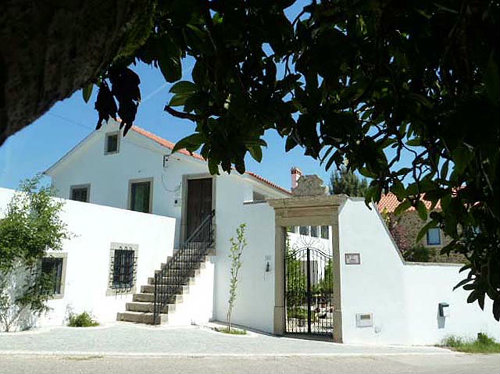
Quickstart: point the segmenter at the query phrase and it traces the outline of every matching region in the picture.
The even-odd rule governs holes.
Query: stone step
[[[126,304],[126,311],[139,312],[151,312],[151,314],[154,310],[154,303],[152,302],[129,302],[127,303]],[[168,306],[165,306],[161,313],[167,314],[168,312]]]
[[[170,286],[168,285],[160,288],[164,291],[162,292],[168,292],[172,293],[181,294],[185,292],[187,293],[189,290],[189,285],[174,286]],[[154,285],[145,285],[141,286],[141,293],[152,294],[154,295],[154,291],[155,287]]]
[[[132,298],[133,302],[154,302],[154,293],[135,293]]]
[[[130,311],[124,312],[117,312],[117,320],[120,321],[132,322],[135,323],[154,324],[154,317],[153,313],[136,312]],[[159,314],[160,323],[166,323],[168,320],[168,314]]]
[[[164,269],[167,265],[168,264],[171,266],[175,264],[179,265],[180,263],[184,267],[188,264],[194,264],[196,265],[200,263],[204,263],[208,258],[208,256],[202,256],[198,258],[193,259],[191,256],[185,255],[179,255],[174,257],[170,256],[168,257],[167,262],[168,263],[162,263],[160,267],[160,269]]]
[[[161,278],[165,285],[172,285],[176,283],[177,281],[177,277],[170,275]],[[185,277],[184,282],[182,283],[186,284],[184,285],[191,284],[193,279],[197,274],[194,270],[193,272]],[[153,277],[149,277],[148,280],[147,284],[150,285],[154,285],[154,282],[155,278]]]

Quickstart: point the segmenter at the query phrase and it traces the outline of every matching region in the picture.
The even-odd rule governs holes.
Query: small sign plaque
[[[345,264],[350,265],[360,265],[360,254],[358,253],[346,253],[345,256]]]

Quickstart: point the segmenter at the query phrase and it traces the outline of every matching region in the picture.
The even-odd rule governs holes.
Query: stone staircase
[[[186,269],[186,258],[181,255],[178,255],[173,257],[169,257],[166,264],[161,264],[161,270],[156,270],[155,273],[162,272],[166,275],[163,278],[163,289],[172,295],[169,299],[166,306],[161,310],[160,317],[160,324],[166,324],[169,320],[169,314],[175,313],[179,306],[183,302],[183,298],[189,293],[191,287],[195,285],[196,279],[204,268],[208,257],[204,256],[200,257],[200,261],[195,263],[189,262],[190,270],[185,274],[179,282],[178,269]],[[126,302],[126,311],[117,313],[117,320],[129,322],[149,324],[154,324],[154,287],[155,277],[148,277],[148,284],[140,286],[140,293],[133,294],[132,302]]]

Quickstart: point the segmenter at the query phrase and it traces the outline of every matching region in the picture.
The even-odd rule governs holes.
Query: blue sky
[[[20,181],[46,169],[53,164],[94,129],[98,117],[94,107],[96,93],[95,90],[88,104],[83,101],[81,91],[77,91],[69,98],[55,105],[34,123],[12,136],[0,148],[0,187],[16,188]],[[172,95],[168,92],[171,85],[166,83],[159,70],[144,64],[140,64],[133,68],[141,78],[141,91],[143,100],[139,108],[135,124],[174,142],[193,132],[194,126],[190,121],[177,119],[162,110]],[[329,175],[317,161],[303,154],[303,149],[297,148],[285,154],[284,147],[284,140],[272,130],[264,135],[268,146],[263,152],[263,160],[260,164],[247,156],[247,170],[253,171],[285,187],[290,189],[290,167],[297,166],[307,174],[318,174],[326,183]],[[185,61],[184,78],[189,80],[191,61]]]

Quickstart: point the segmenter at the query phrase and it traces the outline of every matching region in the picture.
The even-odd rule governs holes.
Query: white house
[[[237,300],[233,314],[233,323],[275,334],[314,333],[332,335],[336,341],[349,343],[398,344],[435,344],[448,335],[473,336],[479,332],[485,332],[500,340],[500,325],[492,318],[489,301],[484,313],[475,305],[466,304],[466,291],[452,289],[462,276],[458,271],[461,264],[431,264],[405,263],[376,208],[369,209],[362,200],[339,196],[291,195],[289,191],[253,173],[208,175],[206,162],[198,155],[182,151],[171,155],[173,144],[135,126],[124,139],[118,131],[118,123],[112,121],[100,130],[92,133],[47,171],[61,198],[67,199],[63,218],[76,237],[66,243],[62,252],[50,254],[60,258],[61,287],[49,304],[55,309],[39,324],[62,324],[68,308],[78,311],[89,310],[103,323],[116,320],[151,323],[163,322],[174,325],[204,323],[210,320],[224,321],[226,317],[230,267],[229,253],[230,241],[240,224],[245,223],[248,246],[243,254]],[[292,169],[292,187],[314,189],[298,170]],[[0,189],[0,215],[13,191]]]

